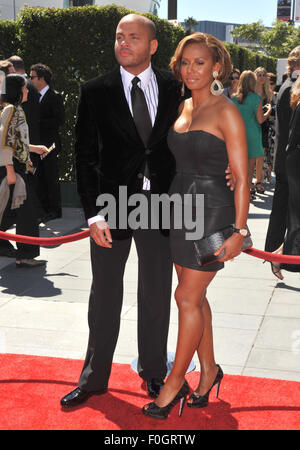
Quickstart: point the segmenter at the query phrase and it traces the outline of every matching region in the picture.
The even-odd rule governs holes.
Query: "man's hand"
[[[227,187],[228,185],[230,189],[232,191],[234,191],[236,182],[234,175],[231,172],[231,171],[229,164],[226,170],[225,169],[227,183]]]
[[[30,151],[30,152],[38,154],[43,156],[43,157],[47,155],[49,152],[48,148],[46,146],[42,145],[33,145],[31,143],[29,147]]]
[[[112,240],[110,230],[105,220],[98,220],[98,221],[91,224],[90,227],[90,235],[97,245],[108,248],[112,248]]]

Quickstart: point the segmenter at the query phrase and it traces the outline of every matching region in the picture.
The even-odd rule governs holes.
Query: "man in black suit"
[[[143,193],[149,198],[151,194],[167,192],[175,170],[175,161],[167,145],[167,132],[176,118],[180,99],[180,88],[169,72],[151,68],[151,57],[156,51],[158,43],[155,37],[155,24],[142,15],[133,14],[123,17],[116,29],[115,54],[120,67],[108,74],[89,81],[82,85],[78,107],[75,150],[78,190],[90,226],[91,238],[91,257],[93,277],[89,303],[89,339],[86,357],[77,388],[61,399],[62,407],[75,406],[85,401],[92,395],[105,393],[107,389],[113,356],[118,336],[123,295],[123,275],[131,244],[134,238],[139,260],[138,287],[138,343],[139,357],[138,364],[139,374],[146,382],[149,395],[155,398],[159,393],[166,375],[167,351],[167,342],[169,323],[172,272],[168,234],[159,229],[110,229],[102,217],[97,216],[98,209],[96,202],[98,195],[104,193],[113,194],[119,209],[118,194],[120,186],[126,186],[128,194]],[[140,109],[145,127],[141,128],[136,112],[136,95],[141,95],[147,105],[148,117],[144,108]],[[150,137],[144,137],[147,119],[151,121]]]
[[[274,170],[276,177],[276,181],[272,207],[265,245],[265,250],[269,252],[276,252],[280,247],[283,242],[287,226],[288,198],[289,194],[285,163],[286,159],[286,147],[288,142],[289,132],[289,127],[292,111],[290,104],[290,91],[300,71],[300,45],[291,51],[288,58],[288,76],[280,89],[277,97],[275,129],[276,133],[275,142],[275,153]],[[282,278],[279,268],[279,264],[273,263],[273,270],[278,278]]]
[[[51,151],[47,157],[39,162],[36,174],[38,178],[38,193],[41,204],[46,214],[43,220],[45,222],[62,216],[60,187],[59,182],[58,155],[61,148],[59,133],[59,127],[64,124],[65,117],[65,113],[62,96],[51,87],[52,74],[51,70],[48,66],[39,63],[31,66],[30,73],[30,78],[39,92],[40,119],[39,123],[40,143],[50,148],[55,143],[55,149]]]

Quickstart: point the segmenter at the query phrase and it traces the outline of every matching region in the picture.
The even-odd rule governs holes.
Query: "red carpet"
[[[76,387],[83,361],[55,358],[5,354],[0,356],[0,430],[7,430],[284,430],[300,430],[300,383],[288,381],[239,376],[225,375],[221,385],[219,399],[215,399],[215,388],[212,392],[211,402],[207,408],[195,410],[185,407],[181,418],[178,418],[178,406],[175,407],[166,421],[159,421],[145,417],[141,412],[141,407],[150,400],[146,395],[142,381],[129,365],[115,364],[114,363],[108,393],[100,397],[92,397],[83,405],[74,409],[65,411],[60,408],[60,398]],[[199,373],[193,372],[186,376],[191,388],[196,388]]]

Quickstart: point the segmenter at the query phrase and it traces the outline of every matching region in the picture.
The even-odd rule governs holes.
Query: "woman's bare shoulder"
[[[227,116],[229,118],[235,117],[240,118],[241,116],[240,112],[238,108],[234,102],[230,99],[224,96],[221,96],[224,98],[220,99],[219,112],[225,120]]]

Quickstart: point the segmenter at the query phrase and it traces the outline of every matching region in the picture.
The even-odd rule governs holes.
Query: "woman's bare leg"
[[[261,157],[256,158],[256,183],[263,183],[264,179],[264,171],[263,167],[264,163],[264,156],[259,156]]]
[[[204,330],[200,344],[197,350],[198,357],[200,362],[201,374],[198,386],[195,392],[199,395],[204,395],[210,388],[218,372],[218,368],[215,361],[214,352],[213,339],[212,320],[212,316],[210,307],[206,296],[203,302],[202,309],[204,320],[205,325]]]
[[[249,188],[250,190],[253,185],[252,183],[254,170],[256,159],[257,158],[249,158],[248,163],[248,180]]]
[[[214,360],[212,342],[211,314],[205,302],[206,291],[207,287],[215,276],[215,272],[203,272],[186,268],[176,267],[179,281],[175,294],[175,298],[178,306],[179,314],[179,321],[177,346],[174,364],[170,374],[159,396],[155,402],[160,407],[165,406],[173,399],[182,386],[187,369],[196,351],[201,347],[202,364],[206,367],[210,367],[213,360]],[[205,381],[205,376],[203,383],[211,381]],[[208,326],[205,325],[208,320]]]

